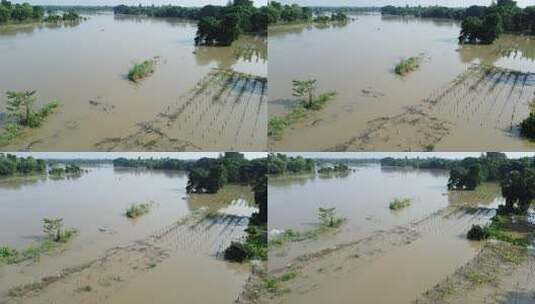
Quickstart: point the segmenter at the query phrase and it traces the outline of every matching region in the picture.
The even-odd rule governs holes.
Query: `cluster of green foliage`
[[[311,239],[316,239],[322,234],[329,232],[336,231],[345,222],[345,218],[340,217],[336,215],[336,208],[318,208],[318,216],[319,224],[317,228],[310,230],[302,232],[297,231],[290,229],[287,230],[270,240],[269,243],[272,246],[281,246],[289,242],[298,242]]]
[[[317,84],[317,80],[313,79],[308,80],[292,80],[293,88],[293,96],[298,98],[298,105],[293,108],[289,113],[282,117],[271,117],[268,123],[268,135],[274,137],[279,137],[289,125],[296,122],[307,115],[309,111],[315,111],[319,110],[336,95],[336,92],[331,92],[323,93],[316,97],[315,93]]]
[[[347,15],[345,13],[341,12],[334,12],[329,15],[319,15],[314,18],[314,22],[322,23],[333,22],[347,22],[349,19]]]
[[[65,12],[64,11],[62,15],[56,14],[49,14],[43,21],[52,23],[67,22],[76,22],[82,20],[82,18],[77,12],[73,10],[68,10],[70,11]]]
[[[535,140],[535,113],[531,110],[528,117],[521,122],[520,127],[520,133],[522,136],[527,138],[531,140]]]
[[[519,246],[525,247],[529,245],[529,241],[527,236],[517,236],[508,229],[507,227],[512,221],[511,215],[502,215],[498,214],[493,217],[490,224],[485,226],[477,225],[473,225],[469,231],[468,230],[467,238],[471,240],[476,240],[478,241],[488,239],[490,238],[510,243],[514,245]]]
[[[473,190],[482,183],[481,170],[481,165],[476,163],[471,165],[467,168],[463,167],[457,167],[450,170],[450,175],[448,183],[448,190]]]
[[[345,174],[351,172],[351,168],[345,164],[341,163],[338,163],[333,166],[329,166],[321,167],[318,171],[319,174],[327,175],[336,174]]]
[[[459,43],[474,43],[491,44],[499,37],[501,33],[506,32],[525,33],[535,35],[535,6],[529,6],[523,9],[518,7],[516,1],[508,0],[499,0],[488,7],[478,10],[478,14],[468,15],[463,20],[461,27],[461,32],[459,38]]]
[[[297,23],[308,22],[313,20],[313,13],[311,8],[307,7],[302,7],[296,4],[288,5],[283,5],[280,3],[275,1],[271,1],[267,6],[268,24],[287,23]]]
[[[46,233],[47,237],[41,244],[31,246],[22,250],[19,250],[5,246],[0,248],[0,263],[13,264],[19,263],[28,260],[32,260],[37,261],[40,257],[40,256],[49,252],[56,248],[60,245],[69,242],[76,234],[78,230],[72,229],[67,229],[63,228],[63,219],[61,218],[50,219],[46,217],[43,221],[43,231]]]
[[[150,204],[148,203],[141,203],[139,204],[133,204],[129,207],[127,208],[126,213],[125,213],[128,218],[136,218],[143,215],[147,214],[150,210]]]
[[[411,199],[409,198],[395,198],[391,203],[390,201],[389,208],[392,210],[399,210],[410,206],[411,204]]]
[[[248,228],[246,229],[247,235],[245,242],[232,242],[230,246],[224,251],[224,258],[227,260],[237,262],[243,262],[247,260],[255,259],[266,260],[268,251],[267,244],[267,224],[268,220],[267,209],[268,194],[267,185],[267,176],[265,175],[257,176],[253,187],[255,196],[255,202],[259,209],[259,211],[254,213],[253,214],[249,222]]]
[[[59,102],[52,102],[47,104],[36,112],[32,107],[36,100],[35,96],[36,92],[35,90],[32,91],[26,91],[22,92],[12,91],[7,91],[7,104],[6,108],[11,116],[17,119],[17,123],[23,126],[34,128],[39,127],[47,116],[49,116],[55,109],[59,107]]]
[[[57,177],[67,175],[78,175],[82,174],[83,170],[77,165],[73,163],[72,164],[68,164],[64,167],[54,167],[48,171],[49,174]]]
[[[33,6],[28,3],[16,4],[11,3],[10,1],[2,0],[0,3],[0,24],[11,22],[19,22],[38,21],[42,19],[44,15],[44,9],[40,6]]]
[[[136,82],[141,79],[145,78],[154,72],[155,60],[151,59],[149,59],[139,63],[135,63],[134,65],[129,71],[127,76],[130,81]]]
[[[266,159],[261,159],[247,160],[243,154],[235,152],[226,152],[217,159],[209,158],[201,158],[191,165],[189,172],[189,179],[186,189],[188,193],[215,193],[226,184],[231,183],[236,183],[253,184],[257,179],[265,175],[267,170]]]
[[[406,16],[412,16],[426,18],[443,18],[461,20],[465,18],[468,9],[462,8],[456,8],[440,6],[430,6],[426,7],[420,6],[409,6],[397,7],[389,5],[381,8],[381,14],[387,15]]]
[[[25,158],[16,156],[11,154],[6,154],[0,153],[0,176],[26,175],[33,174],[42,174],[46,172],[46,162],[43,160],[30,157]]]
[[[276,153],[278,154],[272,153],[268,156],[267,166],[268,168],[268,174],[273,175],[300,174],[311,174],[315,172],[315,162],[311,159],[306,159],[300,156],[294,157],[290,157],[284,154]]]
[[[402,76],[407,74],[417,69],[418,69],[420,62],[420,58],[418,57],[411,57],[407,59],[401,59],[399,63],[396,65],[394,69],[395,73]]]
[[[237,39],[244,33],[266,33],[269,17],[268,7],[256,8],[251,0],[235,0],[227,6],[206,6],[201,9],[199,13],[199,19],[197,33],[195,40],[196,45],[218,45],[227,46]]]

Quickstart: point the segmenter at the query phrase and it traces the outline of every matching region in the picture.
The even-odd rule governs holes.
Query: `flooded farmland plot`
[[[251,215],[256,209],[250,186],[227,185],[216,194],[186,194],[187,174],[181,172],[139,169],[120,169],[105,165],[96,167],[88,167],[88,172],[78,177],[64,178],[41,177],[37,178],[8,178],[0,180],[1,214],[11,214],[0,221],[0,244],[21,250],[44,240],[43,218],[63,218],[65,227],[77,229],[77,234],[71,241],[39,257],[18,263],[0,265],[0,303],[145,303],[157,297],[159,303],[230,303],[238,297],[250,273],[248,264],[228,263],[222,259],[222,253],[231,242],[243,238]],[[124,214],[131,205],[145,203],[150,206],[150,212],[137,218],[129,218]]]
[[[338,95],[323,108],[289,126],[280,138],[270,137],[269,144],[271,150],[306,151],[413,151],[434,149],[438,151],[464,150],[477,151],[499,147],[503,150],[523,151],[533,149],[533,144],[519,137],[519,123],[529,115],[535,95],[534,56],[535,40],[528,36],[502,35],[493,45],[459,45],[457,39],[460,29],[458,21],[391,16],[376,14],[352,15],[353,20],[344,25],[326,25],[275,26],[270,28],[269,43],[271,84],[269,102],[269,118],[285,115],[295,106],[296,101],[292,94],[292,79],[317,79],[318,92],[336,91]],[[419,68],[402,77],[394,72],[394,67],[402,58],[419,57]],[[322,60],[326,53],[332,60]],[[314,137],[314,141],[304,139]]]
[[[456,272],[477,260],[478,255],[490,254],[483,243],[466,240],[466,234],[473,224],[487,224],[495,214],[495,208],[504,202],[498,184],[485,183],[475,191],[447,191],[448,171],[436,170],[390,168],[373,165],[354,167],[352,173],[345,177],[322,178],[319,174],[294,178],[288,177],[270,179],[269,186],[270,239],[276,240],[278,235],[290,229],[304,236],[282,244],[271,241],[268,265],[270,275],[281,284],[276,288],[265,292],[265,303],[323,303],[333,300],[337,303],[413,303],[425,300],[424,296],[439,283],[449,282]],[[320,207],[335,208],[336,215],[345,219],[339,229],[307,237],[306,231],[312,231],[318,224],[318,211]],[[394,209],[391,203],[407,199],[409,204],[403,208]],[[467,303],[482,303],[476,300]]]
[[[78,24],[51,26],[31,25],[11,27],[6,25],[0,29],[0,70],[5,71],[0,78],[0,111],[6,111],[7,91],[35,90],[36,106],[55,100],[61,105],[39,128],[27,129],[1,148],[13,151],[27,150],[44,151],[80,151],[111,150],[146,151],[237,150],[258,151],[266,148],[267,100],[267,49],[265,37],[243,35],[229,47],[194,46],[197,23],[178,19],[138,17],[102,13],[87,15],[89,19]],[[135,63],[153,59],[153,73],[138,81],[130,81],[126,76]],[[0,121],[0,129],[7,125]]]

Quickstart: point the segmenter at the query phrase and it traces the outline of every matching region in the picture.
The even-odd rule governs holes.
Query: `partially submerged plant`
[[[391,203],[390,201],[389,208],[392,210],[397,210],[408,207],[411,205],[411,199],[409,198],[395,198]]]
[[[148,203],[143,203],[139,204],[132,204],[128,209],[127,207],[126,216],[129,218],[136,218],[143,215],[148,213],[150,210],[150,204]]]
[[[131,81],[136,82],[148,76],[154,72],[155,60],[153,59],[149,59],[139,63],[135,63],[133,67],[129,70],[128,75],[128,79]]]
[[[402,76],[407,74],[415,70],[419,67],[420,62],[420,58],[418,57],[411,57],[407,59],[401,59],[400,62],[396,65],[394,69],[395,73]]]

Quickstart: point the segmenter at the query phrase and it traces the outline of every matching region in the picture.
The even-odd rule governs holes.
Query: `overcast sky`
[[[191,159],[198,159],[204,157],[218,157],[219,153],[215,152],[164,152],[160,153],[152,152],[17,152],[12,154],[23,157],[32,156],[35,158],[70,159],[113,159],[121,157],[130,158],[162,158]],[[249,159],[266,157],[268,153],[262,152],[245,152],[245,157]]]
[[[427,6],[434,5],[457,7],[467,7],[471,5],[489,5],[493,0],[281,0],[280,3],[295,3],[308,6],[383,6],[388,5],[403,6],[408,5],[412,6],[417,5]],[[516,0],[519,6],[535,5],[535,0]]]
[[[423,158],[435,157],[442,158],[456,159],[473,156],[477,157],[482,154],[479,152],[336,152],[307,152],[303,153],[283,153],[292,156],[300,155],[306,158],[382,158],[386,157],[403,158],[406,156],[410,158],[414,158],[418,157]],[[535,156],[535,152],[530,152],[526,153],[520,152],[506,152],[508,158],[518,158],[528,156]]]
[[[145,5],[165,5],[169,4],[183,6],[194,6],[199,7],[210,4],[215,5],[223,5],[227,4],[228,0],[24,0],[11,1],[17,3],[27,2],[31,4],[38,5],[105,5],[112,6],[121,4],[130,5],[136,5],[140,4]],[[267,0],[253,0],[256,6],[266,5]]]

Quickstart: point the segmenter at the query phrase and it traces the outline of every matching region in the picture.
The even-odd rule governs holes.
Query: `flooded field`
[[[27,261],[20,264],[0,265],[0,303],[145,303],[157,295],[160,303],[175,303],[179,301],[194,303],[231,303],[239,294],[251,271],[246,264],[231,264],[222,260],[221,253],[232,241],[243,237],[249,216],[256,210],[250,188],[243,186],[226,186],[216,195],[186,195],[187,176],[180,172],[122,169],[115,169],[110,166],[88,168],[89,172],[79,177],[61,179],[48,177],[0,180],[1,214],[11,214],[0,222],[0,244],[20,249],[42,240],[44,236],[42,229],[43,218],[63,217],[65,227],[78,229],[77,237],[63,247],[43,256],[37,261]],[[125,216],[126,207],[148,201],[151,206],[149,213],[136,219],[130,219]]]
[[[483,150],[495,147],[520,151],[533,149],[533,144],[519,138],[517,124],[528,116],[530,103],[535,93],[534,61],[535,39],[525,36],[504,35],[491,46],[459,46],[457,40],[460,27],[456,21],[429,19],[407,18],[370,14],[354,16],[356,20],[345,24],[272,27],[269,34],[270,76],[269,117],[286,114],[295,102],[291,87],[291,80],[313,78],[318,80],[318,92],[336,91],[338,95],[321,110],[289,127],[281,139],[270,139],[270,150],[304,151],[308,150],[353,151],[398,151],[421,150],[432,145],[435,150]],[[394,74],[394,67],[401,59],[414,56],[421,57],[420,67],[406,76]],[[316,138],[312,142],[304,138]]]
[[[447,191],[448,171],[381,168],[378,164],[353,168],[355,172],[346,177],[321,178],[317,176],[271,179],[269,185],[270,205],[270,229],[272,237],[278,231],[289,229],[300,231],[311,230],[318,222],[317,213],[318,207],[335,207],[338,215],[347,219],[339,231],[321,235],[316,238],[270,247],[269,270],[274,277],[295,272],[295,278],[283,283],[281,289],[290,291],[268,297],[267,303],[323,303],[333,298],[338,303],[394,303],[412,303],[433,286],[452,275],[457,269],[473,259],[481,249],[482,244],[466,240],[465,235],[473,224],[487,223],[495,213],[494,208],[503,202],[498,184],[485,184],[473,192]],[[410,198],[411,206],[398,210],[390,210],[389,205],[394,198]]]
[[[62,104],[57,114],[50,116],[40,128],[27,130],[3,149],[10,150],[63,151],[127,150],[131,151],[170,150],[235,150],[256,151],[265,149],[266,139],[267,48],[265,38],[244,35],[230,47],[194,47],[196,23],[175,19],[115,16],[111,13],[90,15],[88,20],[76,25],[56,26],[30,25],[0,28],[0,70],[4,71],[0,77],[0,111],[5,111],[6,100],[5,93],[9,90],[37,90],[37,105],[56,100]],[[137,83],[129,81],[126,76],[133,63],[156,57],[155,73]]]

